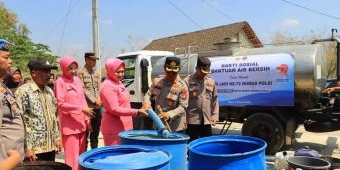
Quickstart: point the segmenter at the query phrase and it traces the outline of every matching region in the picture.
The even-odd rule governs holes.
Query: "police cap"
[[[197,62],[197,67],[198,67],[200,68],[202,72],[207,74],[210,73],[210,69],[211,61],[210,62],[209,58],[205,57],[198,57]]]
[[[98,60],[100,58],[97,58],[95,53],[91,52],[86,52],[84,55],[85,59],[88,58],[94,59]]]
[[[180,59],[177,57],[167,57],[165,63],[165,65],[164,66],[166,71],[176,72],[176,73],[180,71]]]

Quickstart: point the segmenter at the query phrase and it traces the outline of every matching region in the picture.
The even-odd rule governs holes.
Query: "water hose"
[[[147,112],[152,119],[155,123],[157,127],[158,134],[163,136],[164,137],[168,138],[170,133],[166,128],[165,126],[161,120],[158,116],[152,109],[148,109]]]

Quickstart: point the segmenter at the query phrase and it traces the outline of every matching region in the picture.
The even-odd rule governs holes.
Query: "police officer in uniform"
[[[215,125],[218,119],[219,111],[219,106],[217,98],[217,92],[214,80],[209,76],[211,63],[209,59],[205,57],[198,57],[196,66],[196,70],[194,74],[187,77],[184,80],[188,86],[189,90],[189,104],[187,110],[186,116],[187,120],[187,128],[186,132],[190,137],[189,142],[198,138],[212,135],[212,129],[211,125]]]
[[[9,68],[12,66],[12,61],[10,58],[8,50],[12,44],[7,41],[0,38],[0,162],[7,159],[12,155],[7,153],[10,153],[13,151],[20,154],[22,161],[25,155],[24,149],[25,129],[24,123],[21,111],[18,104],[15,99],[12,93],[3,83],[3,79],[8,73]]]
[[[156,112],[160,118],[164,121],[169,123],[171,130],[177,132],[181,132],[185,129],[186,113],[186,109],[188,105],[188,90],[187,86],[184,81],[180,78],[178,74],[180,70],[180,59],[176,57],[167,57],[164,66],[165,76],[161,76],[154,79],[153,83],[144,97],[143,108],[151,108],[151,100],[154,100],[156,108],[157,106],[161,109],[156,109]]]
[[[82,82],[83,83],[83,87],[85,94],[86,100],[89,107],[92,108],[95,113],[94,117],[92,119],[91,117],[92,133],[86,132],[86,141],[85,150],[87,150],[88,141],[87,139],[89,135],[90,137],[90,143],[91,149],[97,148],[98,146],[98,138],[99,134],[102,115],[101,116],[101,111],[102,103],[99,96],[99,89],[101,81],[99,74],[95,69],[96,62],[99,58],[96,57],[95,53],[91,52],[88,52],[84,54],[85,60],[85,64],[84,68],[80,69],[78,72],[78,76]]]

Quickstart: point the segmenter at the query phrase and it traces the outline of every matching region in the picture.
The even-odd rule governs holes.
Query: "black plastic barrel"
[[[24,162],[15,168],[15,170],[71,170],[73,169],[69,166],[63,163],[51,161],[36,161],[34,162]]]
[[[319,158],[310,157],[302,156],[295,156],[287,158],[288,166],[290,169],[294,170],[297,168],[299,168],[305,170],[327,170],[329,169],[331,165],[330,162],[327,161]]]
[[[340,159],[339,158],[329,157],[321,157],[321,159],[325,160],[329,162],[330,162],[331,166],[329,169],[331,170],[336,169],[340,169]]]
[[[166,151],[150,147],[143,146],[137,145],[117,145],[115,146],[109,146],[93,149],[82,154],[78,157],[78,162],[82,170],[113,170],[117,169],[122,170],[170,170],[169,162],[171,155]]]

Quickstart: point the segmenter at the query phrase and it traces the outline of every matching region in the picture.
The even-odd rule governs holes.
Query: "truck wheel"
[[[280,150],[284,143],[285,138],[284,129],[283,127],[277,119],[273,116],[269,114],[261,113],[257,113],[248,117],[244,123],[242,127],[242,135],[247,136],[256,137],[264,140],[267,144],[266,150],[266,154],[274,155],[276,152]]]

